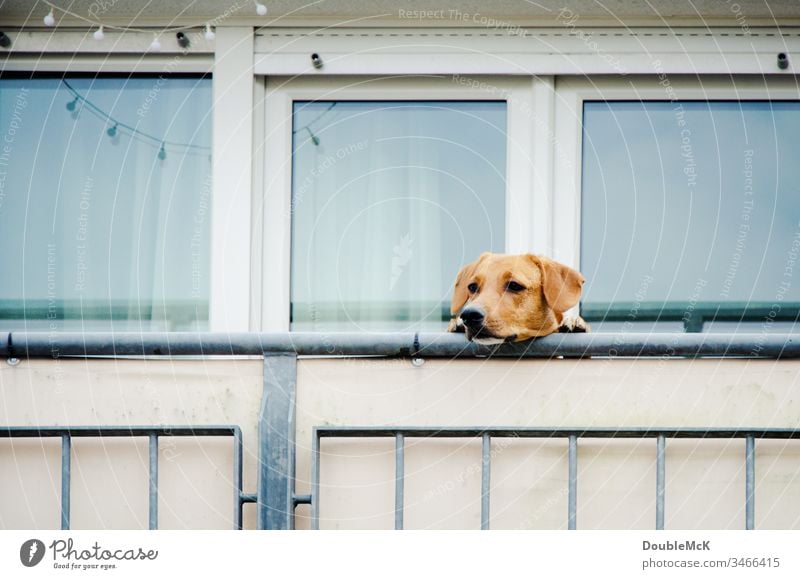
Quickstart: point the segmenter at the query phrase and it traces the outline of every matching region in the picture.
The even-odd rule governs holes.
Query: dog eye
[[[506,288],[508,291],[516,293],[525,290],[525,287],[518,283],[513,281],[512,281],[507,284]]]
[[[478,290],[478,284],[473,282],[474,283],[469,284],[467,288],[470,293],[476,293]]]

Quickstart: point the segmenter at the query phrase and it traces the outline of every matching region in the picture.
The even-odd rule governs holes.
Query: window
[[[0,272],[0,314],[4,327],[38,330],[88,329],[141,330],[207,329],[208,324],[211,167],[211,78],[161,75],[46,78],[7,78],[0,81],[0,206]]]
[[[768,324],[795,321],[800,295],[796,260],[800,254],[800,165],[797,161],[800,154],[800,101],[592,101],[583,101],[582,211],[581,268],[588,280],[582,306],[584,314],[591,319],[633,322],[661,320],[674,323],[660,328],[669,330],[682,323],[689,330],[701,330],[704,321],[715,320],[718,329],[734,329],[742,320]],[[607,329],[619,329],[619,325],[606,324]]]
[[[460,266],[476,258],[482,251],[503,251],[505,246],[506,184],[506,101],[294,101],[293,120],[291,327],[296,330],[397,330],[442,329],[448,319],[451,285]]]

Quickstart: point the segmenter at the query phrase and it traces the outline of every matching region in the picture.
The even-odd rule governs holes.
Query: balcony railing
[[[0,355],[13,364],[21,358],[101,357],[263,356],[263,395],[258,421],[258,491],[248,495],[241,491],[241,458],[236,459],[235,527],[241,527],[241,504],[256,501],[258,527],[264,529],[294,529],[294,511],[299,504],[311,504],[313,525],[319,522],[319,462],[322,438],[384,436],[396,438],[396,526],[403,527],[403,437],[431,438],[472,437],[483,441],[482,528],[489,528],[488,490],[492,467],[487,457],[491,437],[566,437],[569,441],[569,528],[576,528],[577,443],[583,438],[654,438],[657,442],[657,505],[656,528],[663,528],[664,480],[664,445],[669,438],[742,438],[746,440],[746,528],[754,528],[755,441],[762,438],[794,439],[800,437],[800,429],[739,427],[733,428],[518,428],[478,425],[464,428],[397,426],[376,427],[319,425],[314,429],[312,488],[310,496],[295,492],[296,443],[295,408],[298,356],[346,356],[423,358],[522,358],[643,357],[680,358],[725,357],[783,359],[800,357],[800,335],[763,332],[759,334],[709,334],[687,333],[649,334],[618,333],[556,334],[532,341],[488,347],[468,342],[463,335],[442,333],[74,333],[0,332]],[[0,428],[0,436],[57,436],[63,438],[62,463],[65,467],[68,487],[70,439],[74,436],[149,436],[151,443],[151,527],[156,525],[153,481],[157,481],[157,440],[159,436],[233,435],[236,457],[241,457],[240,425],[209,427],[187,425],[119,427],[90,426],[10,425]],[[62,506],[62,524],[68,509],[68,490]]]

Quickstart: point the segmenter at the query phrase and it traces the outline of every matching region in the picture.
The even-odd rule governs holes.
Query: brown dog
[[[578,271],[542,256],[528,254],[514,255],[487,253],[482,254],[477,260],[464,266],[457,275],[451,305],[451,319],[448,332],[466,332],[467,338],[480,344],[488,345],[511,341],[521,341],[558,332],[588,332],[590,327],[581,317],[565,317],[564,313],[579,302],[584,278]]]

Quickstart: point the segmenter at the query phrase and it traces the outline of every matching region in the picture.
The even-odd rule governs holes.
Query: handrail
[[[63,357],[259,355],[283,352],[314,356],[368,356],[470,358],[494,357],[533,358],[604,356],[645,357],[708,357],[789,358],[800,357],[800,334],[743,333],[729,334],[666,333],[660,334],[620,333],[556,334],[525,342],[486,346],[467,341],[462,334],[440,333],[313,333],[309,332],[241,333],[207,332],[56,332],[15,332],[0,332],[0,356],[10,358],[56,358]]]

